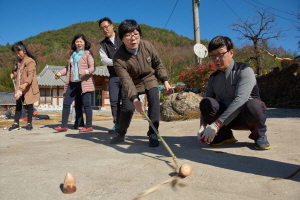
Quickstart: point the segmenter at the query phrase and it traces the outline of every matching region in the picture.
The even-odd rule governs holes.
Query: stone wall
[[[266,103],[267,107],[271,107],[294,108],[300,108],[300,64],[296,63],[288,65],[281,70],[277,67],[273,69],[273,71],[265,75],[257,77],[257,82],[259,87],[261,99]]]

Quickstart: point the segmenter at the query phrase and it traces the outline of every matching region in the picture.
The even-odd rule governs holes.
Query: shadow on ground
[[[281,177],[286,177],[298,169],[300,165],[291,164],[273,160],[250,156],[237,155],[226,152],[226,149],[245,147],[255,151],[253,142],[240,142],[222,145],[221,147],[212,147],[206,144],[199,143],[193,136],[174,137],[164,136],[164,139],[178,159],[178,163],[180,166],[180,158],[187,160],[217,167],[241,172],[274,178]],[[126,136],[125,142],[115,145],[109,144],[110,139],[113,135],[107,133],[108,128],[98,127],[94,129],[99,130],[87,133],[70,134],[66,134],[67,137],[91,141],[92,142],[105,145],[124,153],[139,154],[164,161],[169,165],[173,165],[173,161],[170,155],[161,142],[158,148],[152,148],[148,147],[148,138],[145,136]],[[298,174],[290,180],[300,182],[300,174]],[[146,154],[149,153],[156,154],[156,156],[150,156]]]

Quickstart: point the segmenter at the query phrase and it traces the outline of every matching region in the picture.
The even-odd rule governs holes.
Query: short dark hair
[[[101,23],[105,21],[108,21],[109,24],[112,24],[112,22],[110,18],[106,17],[105,17],[101,19],[100,19],[98,24],[100,28]]]
[[[23,43],[24,42],[20,41],[18,42],[17,42],[14,44],[13,45],[11,48],[11,49],[13,52],[18,51],[20,51],[25,50],[28,57],[32,58],[36,63],[36,60],[34,56],[32,54]]]
[[[78,34],[74,36],[71,46],[72,50],[75,51],[77,50],[75,43],[75,41],[79,38],[81,38],[83,41],[84,39],[85,45],[84,49],[87,50],[89,50],[91,46],[90,41],[89,43],[83,34]]]
[[[118,28],[119,38],[122,40],[125,34],[130,32],[134,32],[132,31],[136,30],[138,31],[140,36],[142,36],[142,31],[139,25],[136,21],[131,19],[127,19],[127,20],[122,21]]]
[[[225,36],[217,36],[215,37],[209,42],[208,47],[208,51],[209,53],[221,47],[225,46],[227,47],[227,51],[231,50],[232,48],[233,50],[233,44],[230,38],[229,38]]]

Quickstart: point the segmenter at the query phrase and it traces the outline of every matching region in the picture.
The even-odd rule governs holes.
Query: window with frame
[[[40,104],[51,104],[51,89],[40,89]]]

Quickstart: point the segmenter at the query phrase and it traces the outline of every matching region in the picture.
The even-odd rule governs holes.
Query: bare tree
[[[297,13],[297,19],[300,20],[300,7],[297,9],[299,9]],[[300,22],[299,22],[295,25],[299,32],[300,32]],[[298,47],[300,50],[300,41],[298,41]],[[300,38],[300,36],[296,36],[296,38]]]
[[[277,39],[284,36],[281,28],[276,28],[277,24],[275,23],[275,19],[274,15],[269,14],[268,10],[261,11],[257,9],[258,16],[252,17],[247,18],[245,21],[239,20],[239,23],[232,25],[232,30],[237,31],[243,36],[238,39],[247,39],[253,41],[253,54],[248,56],[246,63],[250,60],[254,60],[256,64],[256,75],[262,75],[261,53],[260,48],[263,46],[267,48],[268,40],[273,39]]]

